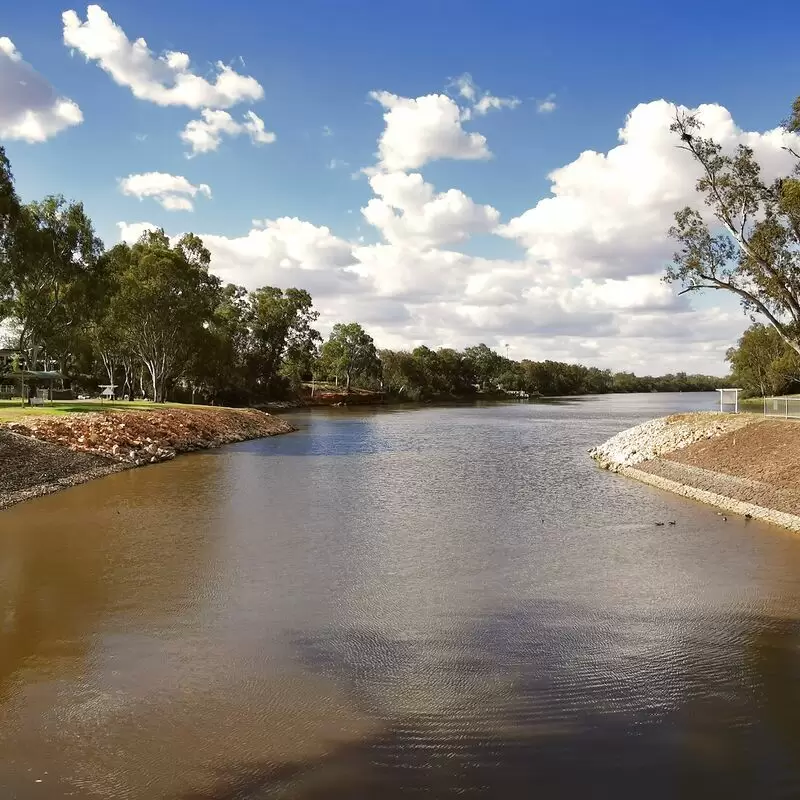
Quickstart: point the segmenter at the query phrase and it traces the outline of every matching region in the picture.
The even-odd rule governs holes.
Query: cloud
[[[213,271],[226,281],[252,289],[267,285],[305,288],[321,301],[330,296],[356,297],[366,289],[361,279],[353,270],[354,259],[351,244],[335,236],[328,228],[295,218],[285,217],[273,220],[254,221],[254,226],[246,235],[238,237],[199,234],[212,254]]]
[[[58,96],[49,82],[24,60],[9,37],[0,37],[0,138],[12,140],[17,139],[32,143],[43,142],[69,127],[77,125],[83,121],[83,115],[78,105],[70,99]]]
[[[748,323],[734,299],[716,296],[699,308],[660,279],[673,248],[666,236],[675,210],[688,203],[703,208],[693,187],[697,176],[692,160],[677,148],[669,127],[675,109],[663,100],[634,107],[619,133],[619,144],[606,152],[585,151],[550,174],[551,193],[504,223],[494,207],[477,203],[457,187],[440,192],[408,163],[427,163],[442,156],[443,148],[422,137],[402,151],[382,150],[379,168],[367,171],[372,195],[360,211],[382,240],[378,244],[345,240],[326,227],[295,218],[257,221],[244,236],[228,237],[198,232],[212,251],[212,269],[226,279],[252,288],[266,284],[305,287],[313,294],[323,332],[341,320],[361,320],[381,347],[445,346],[462,347],[482,341],[502,352],[507,342],[514,357],[576,361],[590,365],[633,370],[643,374],[676,371],[724,373],[724,354]],[[753,146],[767,179],[790,172],[792,161],[782,147],[791,144],[800,148],[800,137],[778,129],[762,133],[742,131],[723,107],[707,104],[696,109],[706,128],[730,152],[739,142]],[[499,235],[520,246],[519,255],[501,258],[461,252],[470,237]],[[392,100],[386,110],[386,131],[399,136]],[[421,126],[423,130],[460,129],[461,118],[449,116],[447,125]],[[133,224],[120,229],[128,237],[141,230]],[[419,98],[404,106],[414,116]],[[453,110],[432,95],[436,108]],[[510,243],[494,241],[507,252]]]
[[[327,163],[327,169],[334,170],[350,166],[348,162],[344,160],[336,158],[333,158]]]
[[[431,161],[441,159],[475,160],[488,159],[491,155],[484,136],[478,133],[469,133],[462,128],[462,111],[453,99],[443,94],[431,94],[412,99],[403,97],[384,91],[370,92],[370,97],[378,102],[384,109],[385,128],[379,139],[379,166],[388,172],[418,169]]]
[[[201,113],[201,119],[190,121],[179,135],[182,141],[191,148],[191,152],[186,155],[189,157],[217,150],[222,140],[223,135],[234,137],[245,134],[249,136],[252,143],[257,145],[274,143],[277,138],[275,134],[266,130],[263,120],[251,111],[245,113],[243,122],[237,122],[228,112],[220,110],[203,109]]]
[[[190,71],[190,57],[183,52],[169,51],[160,56],[154,56],[143,37],[131,42],[123,31],[100,5],[88,5],[86,18],[83,22],[73,9],[62,13],[64,44],[80,53],[88,60],[93,60],[120,85],[128,87],[137,98],[165,106],[186,106],[192,108],[227,108],[242,102],[260,100],[264,89],[254,77],[241,75],[219,60],[215,65],[216,74],[212,82]]]
[[[365,220],[379,230],[388,243],[421,249],[437,247],[466,240],[469,236],[492,231],[499,223],[500,213],[491,206],[477,204],[460,190],[454,189],[436,194],[432,185],[425,182],[419,173],[375,173],[370,178],[370,185],[376,196],[361,209]]]
[[[226,281],[252,289],[267,285],[292,286],[308,289],[318,299],[335,296],[353,298],[368,288],[353,268],[355,261],[351,244],[335,236],[328,228],[295,218],[284,217],[273,220],[253,220],[251,231],[242,236],[230,237],[209,233],[197,232],[212,255],[212,271]],[[150,223],[133,223],[119,222],[121,240],[136,241],[143,231],[156,228]],[[181,232],[171,232],[171,238],[176,241]]]
[[[504,108],[514,109],[522,103],[517,97],[498,97],[477,87],[469,73],[464,73],[452,82],[452,86],[458,90],[459,95],[470,103],[468,108],[462,110],[462,118],[469,119],[474,113],[480,116],[486,115],[492,109],[498,110]]]
[[[334,135],[333,131],[328,125],[324,125],[322,128],[322,135],[325,137],[330,137]]]
[[[164,209],[174,211],[194,211],[192,199],[199,194],[211,198],[211,188],[206,184],[194,185],[184,177],[158,172],[150,172],[141,174],[132,174],[120,180],[119,185],[123,194],[141,199],[152,198],[161,205]]]
[[[128,244],[133,244],[137,242],[145,232],[159,230],[159,226],[149,222],[140,222],[134,223],[118,222],[117,226],[119,230],[120,240]]]
[[[589,150],[550,174],[551,194],[500,228],[499,233],[524,245],[529,258],[546,265],[552,278],[597,276],[616,278],[660,272],[675,246],[665,236],[676,210],[688,204],[702,207],[694,189],[698,173],[696,165],[676,144],[669,128],[676,108],[664,100],[641,104],[632,110],[619,133],[620,144],[605,154]],[[734,123],[729,111],[718,105],[701,105],[695,110],[705,126],[704,133],[717,139],[728,152],[743,142],[754,148],[768,180],[790,171],[793,159],[782,147],[800,138],[779,128],[762,134],[742,132]]]
[[[555,99],[556,95],[551,93],[551,94],[537,104],[537,110],[539,113],[546,114],[551,113],[556,110],[557,106]]]

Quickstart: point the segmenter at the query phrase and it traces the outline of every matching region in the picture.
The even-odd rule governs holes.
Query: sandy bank
[[[690,414],[661,418],[622,432],[590,452],[601,466],[675,493],[711,504],[732,513],[745,514],[800,532],[800,423],[790,420],[768,420],[752,415]]]
[[[156,408],[144,411],[78,413],[61,416],[22,417],[13,422],[0,426],[0,509],[17,502],[50,493],[120,470],[171,459],[180,453],[221,446],[225,444],[290,432],[295,429],[284,420],[253,409]]]

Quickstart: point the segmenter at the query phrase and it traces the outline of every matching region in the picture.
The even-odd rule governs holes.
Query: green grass
[[[167,408],[221,408],[218,406],[204,406],[175,403],[156,404],[151,402],[141,401],[104,402],[98,400],[78,401],[55,401],[44,406],[21,406],[18,400],[0,400],[0,422],[11,421],[23,416],[60,416],[80,412],[85,413],[110,411],[153,410]]]

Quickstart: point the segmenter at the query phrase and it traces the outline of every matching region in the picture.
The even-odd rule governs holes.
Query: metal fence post
[[[785,418],[789,419],[788,418],[788,397],[786,397],[785,400]]]

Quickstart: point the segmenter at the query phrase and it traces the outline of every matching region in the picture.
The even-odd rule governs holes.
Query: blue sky
[[[101,9],[130,42],[143,36],[155,60],[168,50],[186,53],[195,74],[213,83],[219,61],[261,85],[263,97],[233,102],[224,109],[238,125],[247,111],[257,114],[276,141],[255,144],[246,132],[222,137],[218,148],[189,157],[179,133],[207,107],[141,99],[102,68],[102,60],[65,45],[62,13],[73,8],[81,24],[87,20],[87,6],[39,0],[10,4],[0,21],[0,37],[9,37],[19,58],[0,62],[14,80],[20,57],[60,96],[79,106],[82,118],[37,142],[9,121],[22,110],[0,106],[0,131],[24,200],[56,191],[83,201],[107,245],[120,239],[119,223],[153,222],[172,234],[191,229],[211,239],[221,275],[249,285],[309,279],[326,325],[340,315],[370,320],[379,345],[510,343],[517,356],[556,357],[648,372],[682,368],[724,371],[721,356],[747,322],[734,305],[712,297],[689,304],[656,286],[667,245],[648,238],[631,250],[627,243],[643,229],[641,221],[630,236],[607,219],[601,232],[590,219],[576,226],[569,214],[614,206],[614,186],[625,199],[618,212],[623,223],[637,186],[629,167],[624,179],[607,174],[603,197],[593,196],[596,179],[575,161],[587,149],[603,154],[619,145],[618,132],[633,108],[661,99],[686,105],[717,104],[746,132],[776,128],[798,90],[800,75],[795,46],[800,9],[796,4],[670,3],[407,2],[398,5],[364,1],[284,3],[105,1]],[[415,134],[383,119],[388,110],[369,95],[380,90],[408,100],[448,94],[461,110],[460,130],[486,137],[485,155],[444,155],[391,163],[377,155],[380,138],[391,124],[400,141]],[[120,179],[157,172],[210,188],[191,197],[192,212],[167,210],[154,199],[122,194]],[[665,144],[651,144],[660,119],[657,106],[647,106],[635,131],[644,153],[638,180],[647,184],[649,159],[673,159]],[[435,197],[455,189],[437,205],[402,205],[408,175],[419,175]],[[556,185],[547,175],[569,164],[572,170],[560,191],[575,200],[550,210],[538,204]],[[668,175],[641,218],[649,224],[675,192]],[[485,95],[519,102],[480,114],[470,103]],[[251,221],[295,218],[299,224],[260,235]],[[378,193],[361,168],[392,174],[392,186]],[[379,224],[360,213],[371,199],[381,204]],[[470,74],[473,101],[453,81]],[[106,47],[97,28],[88,47]],[[322,240],[315,231],[324,225],[334,241]],[[398,227],[385,221],[388,213],[406,220]],[[544,114],[539,106],[549,97],[555,107]]]

